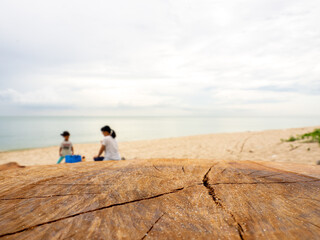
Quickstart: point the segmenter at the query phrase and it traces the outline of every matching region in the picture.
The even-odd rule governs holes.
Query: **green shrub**
[[[286,141],[288,142],[292,142],[298,140],[298,139],[292,136]]]
[[[299,140],[307,140],[304,142],[318,142],[320,145],[320,129],[316,129],[312,132],[306,133],[302,135],[299,135],[296,137],[291,136],[289,139],[281,140],[287,142],[291,142]]]
[[[309,142],[318,142],[320,145],[320,129],[316,129],[312,132],[301,135],[301,139],[307,139],[311,141]]]

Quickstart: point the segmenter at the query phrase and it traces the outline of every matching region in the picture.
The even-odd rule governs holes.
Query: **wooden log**
[[[291,164],[280,164],[245,161],[238,162],[203,160],[167,160],[145,160],[94,162],[30,167],[1,171],[0,180],[0,239],[170,239],[317,239],[320,235],[320,167]]]

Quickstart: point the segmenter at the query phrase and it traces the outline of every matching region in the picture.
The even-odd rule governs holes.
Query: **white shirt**
[[[60,146],[62,150],[61,151],[61,155],[64,156],[68,155],[72,155],[72,143],[69,141],[63,141]]]
[[[110,136],[105,136],[102,141],[102,145],[105,146],[105,156],[104,160],[121,160],[120,154],[119,154],[117,141],[112,137]]]

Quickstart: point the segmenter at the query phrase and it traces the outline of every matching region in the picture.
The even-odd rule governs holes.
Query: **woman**
[[[102,143],[101,147],[97,156],[94,157],[94,160],[98,161],[105,160],[121,160],[120,154],[119,154],[117,141],[115,140],[116,136],[116,134],[114,130],[112,130],[109,126],[105,126],[101,128],[102,133],[104,136],[104,137],[101,143]],[[103,152],[105,152],[105,157],[103,158],[99,156],[101,156]]]

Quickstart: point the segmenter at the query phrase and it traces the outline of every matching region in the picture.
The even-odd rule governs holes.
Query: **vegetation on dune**
[[[289,139],[281,139],[282,141],[287,142],[293,142],[299,140],[306,140],[303,142],[318,142],[320,145],[320,129],[316,129],[312,132],[306,133],[302,135],[299,135],[296,137],[291,136]]]

